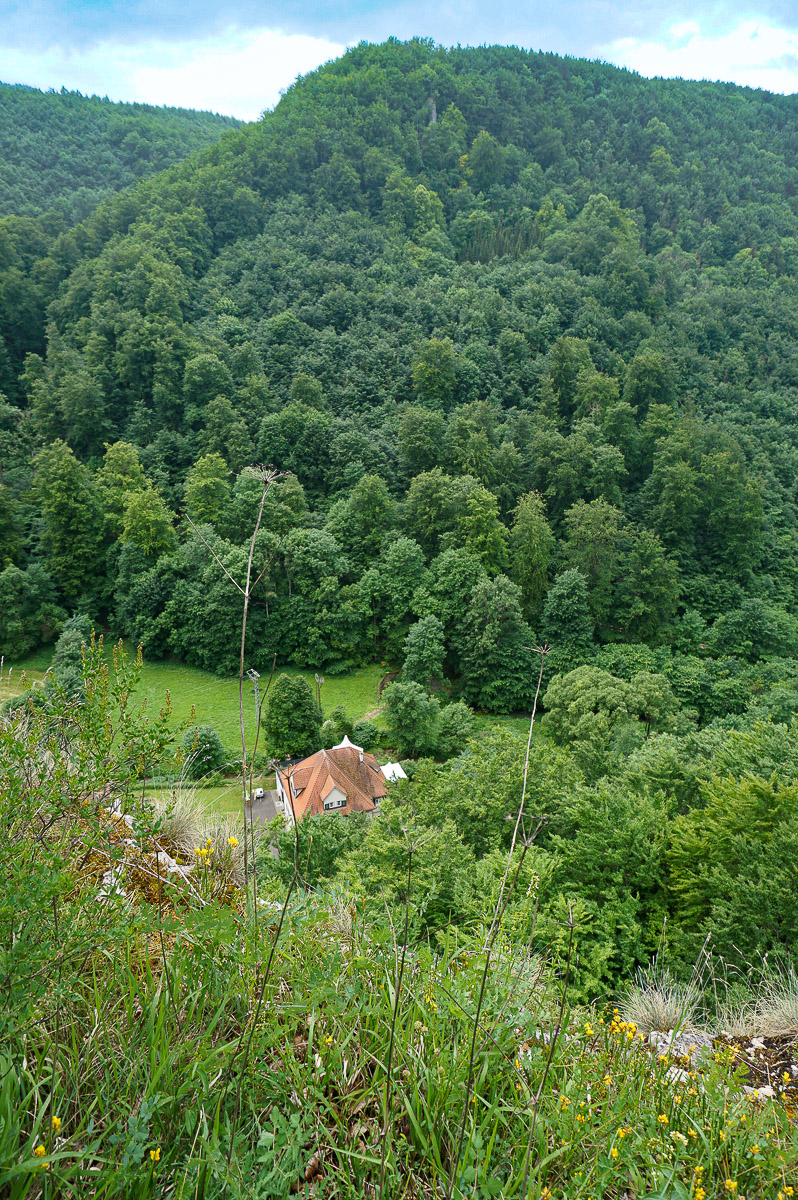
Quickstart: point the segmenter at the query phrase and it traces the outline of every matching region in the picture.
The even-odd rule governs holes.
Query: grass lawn
[[[218,812],[240,814],[242,810],[242,795],[240,778],[227,778],[221,785],[209,787],[197,787],[195,794],[197,804],[202,807],[211,807]],[[254,776],[253,781],[253,790],[259,787],[266,789],[273,789],[275,785],[275,775],[271,773],[263,776]],[[148,796],[158,799],[168,799],[171,791],[168,787],[146,785],[145,791]]]
[[[222,677],[172,661],[145,662],[138,686],[138,697],[147,699],[148,707],[156,712],[164,705],[167,689],[170,694],[175,722],[188,721],[194,705],[196,723],[214,725],[226,749],[240,752],[238,677]],[[353,720],[359,720],[378,707],[378,683],[386,671],[380,664],[373,664],[341,677],[326,677],[321,691],[322,707],[326,713],[341,704]],[[7,679],[8,663],[4,668],[0,691],[0,701],[21,690],[20,677],[24,669],[27,675],[27,684],[42,678],[52,659],[52,647],[46,647],[20,663],[12,663],[12,675]],[[255,730],[255,702],[251,683],[245,679],[244,690],[245,731],[248,748],[252,748]],[[275,675],[284,672],[290,676],[303,675],[314,688],[314,672],[288,667],[276,669]],[[265,687],[268,677],[263,677],[260,684]],[[106,638],[105,645],[110,647],[112,639]],[[135,653],[128,644],[128,652]]]
[[[477,733],[485,733],[498,727],[506,728],[526,739],[529,733],[530,715],[496,715],[482,714],[477,717]],[[540,713],[536,719],[533,734],[535,740],[543,735],[543,730],[540,721]]]
[[[197,723],[214,725],[226,748],[232,751],[240,750],[238,678],[234,677],[219,677],[198,669],[171,662],[145,663],[139,686],[139,695],[146,696],[150,705],[162,706],[168,688],[176,721],[189,720],[193,704]],[[322,706],[326,713],[338,705],[342,705],[355,721],[378,706],[377,686],[384,673],[382,666],[376,665],[362,668],[344,677],[326,679],[322,689]],[[252,747],[255,730],[255,700],[251,683],[245,679],[244,692],[245,731],[248,747]],[[290,668],[280,668],[275,674],[284,672],[290,676],[303,675],[314,686],[313,673]],[[260,682],[265,687],[266,678]]]
[[[12,662],[6,657],[0,676],[0,703],[42,679],[45,672],[49,666],[53,653],[53,646],[41,647],[37,652],[21,662]],[[23,682],[22,678],[23,670],[27,676]]]

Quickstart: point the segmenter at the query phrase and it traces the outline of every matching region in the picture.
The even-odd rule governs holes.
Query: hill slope
[[[796,286],[798,206],[794,160],[796,99],[720,85],[646,80],[608,66],[501,48],[445,51],[423,42],[360,47],[293,86],[272,115],[103,205],[89,220],[38,250],[20,234],[6,273],[6,388],[30,415],[8,439],[5,474],[22,503],[18,528],[33,530],[46,510],[41,544],[20,535],[17,566],[43,559],[61,604],[87,606],[161,652],[225,670],[236,608],[220,597],[216,616],[190,540],[172,530],[173,513],[210,521],[233,553],[248,532],[246,480],[231,489],[225,472],[254,460],[272,462],[297,476],[266,521],[276,547],[272,576],[253,616],[264,653],[322,666],[401,656],[408,626],[430,609],[443,624],[448,667],[479,706],[513,708],[527,703],[529,662],[512,652],[484,674],[480,644],[488,614],[508,607],[520,646],[541,631],[570,649],[563,662],[578,663],[587,646],[618,641],[737,655],[744,661],[796,649]],[[106,511],[103,550],[87,530],[84,555],[58,556],[60,497],[26,493],[26,456],[43,442],[56,445],[45,461],[86,488],[79,510]],[[113,439],[123,439],[149,508],[138,533],[108,490],[113,464],[91,475]],[[482,617],[466,629],[444,603],[446,552],[469,556],[461,587],[482,587]],[[563,622],[571,586],[587,588],[587,612]],[[738,711],[750,693],[742,692],[711,710]]]
[[[84,219],[103,198],[145,176],[160,171],[217,139],[222,133],[241,124],[236,119],[205,112],[120,103],[63,90],[45,92],[27,86],[0,84],[0,215],[35,216],[55,209],[71,224]]]

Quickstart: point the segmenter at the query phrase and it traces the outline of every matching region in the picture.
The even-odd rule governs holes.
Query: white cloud
[[[759,19],[748,19],[723,32],[704,33],[698,21],[690,20],[674,23],[657,39],[621,38],[599,49],[600,56],[618,65],[628,67],[646,76],[678,77],[727,81],[781,93],[798,92],[798,29],[782,28]]]
[[[110,40],[97,42],[80,49],[56,46],[34,51],[0,45],[0,80],[12,83],[23,83],[42,88],[66,88],[119,100],[211,110],[251,120],[278,101],[280,92],[297,77],[340,55],[346,47],[320,38],[266,29],[242,30],[232,27],[218,35],[192,41],[173,42],[152,39],[126,43]]]

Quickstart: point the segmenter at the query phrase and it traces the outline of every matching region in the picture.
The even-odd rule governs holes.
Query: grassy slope
[[[189,720],[193,704],[197,723],[214,725],[227,749],[234,750],[240,745],[237,677],[221,677],[179,663],[169,662],[145,663],[139,685],[139,693],[154,710],[162,706],[169,690],[175,721]],[[374,715],[379,707],[378,684],[385,671],[381,665],[373,664],[341,677],[326,677],[322,690],[322,703],[325,714],[341,704],[353,720]],[[10,685],[5,673],[0,688],[0,700],[19,691],[21,671],[26,671],[28,684],[43,677],[52,657],[52,648],[43,648],[22,662],[14,665]],[[485,715],[478,718],[478,730],[482,732],[501,724],[520,734],[527,734],[529,720],[527,716],[494,717]],[[244,693],[245,711],[245,730],[249,746],[254,735],[255,723],[254,699],[251,684],[246,680]],[[292,676],[300,674],[314,687],[313,672],[284,667],[277,670]]]
[[[139,683],[139,694],[155,712],[162,706],[169,691],[175,722],[189,720],[194,705],[196,723],[212,724],[217,730],[226,748],[234,752],[240,745],[237,677],[222,677],[174,662],[151,662],[144,665]],[[322,702],[325,713],[342,704],[349,715],[356,720],[375,710],[379,704],[377,689],[385,669],[376,663],[339,678],[326,678],[322,691]],[[52,657],[52,648],[45,648],[20,663],[14,664],[10,684],[5,673],[0,688],[0,700],[20,691],[22,671],[27,673],[27,683],[41,678]],[[249,746],[255,731],[255,708],[252,685],[246,680],[244,693],[246,738]],[[292,676],[301,674],[313,685],[313,673],[286,667],[278,670]]]

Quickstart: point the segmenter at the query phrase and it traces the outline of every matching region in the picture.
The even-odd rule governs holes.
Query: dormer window
[[[333,787],[323,801],[324,811],[333,811],[344,807],[347,802],[347,796],[339,787]]]

